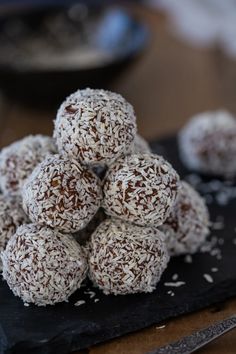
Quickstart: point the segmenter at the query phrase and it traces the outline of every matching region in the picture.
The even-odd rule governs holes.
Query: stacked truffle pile
[[[108,91],[86,89],[79,90],[67,98],[59,108],[55,122],[54,139],[40,136],[28,137],[3,149],[0,155],[0,185],[5,198],[18,195],[19,206],[14,208],[7,204],[0,206],[0,225],[3,230],[0,241],[2,249],[3,276],[14,294],[22,298],[24,302],[40,305],[54,304],[68,299],[71,294],[78,289],[87,275],[105,294],[125,294],[153,291],[168,263],[169,257],[168,247],[171,255],[196,251],[208,234],[208,214],[204,203],[200,196],[185,183],[180,181],[177,173],[163,157],[151,153],[148,144],[137,133],[135,114],[133,108],[122,96]],[[104,179],[99,177],[105,173]],[[22,203],[25,214],[21,208]]]

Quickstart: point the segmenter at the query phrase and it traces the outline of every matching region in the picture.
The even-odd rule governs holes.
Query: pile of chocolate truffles
[[[178,174],[171,165],[161,156],[152,153],[146,141],[137,134],[136,117],[133,107],[120,95],[109,91],[94,89],[79,90],[68,97],[61,105],[56,116],[53,138],[39,135],[27,137],[4,148],[0,155],[0,186],[2,193],[0,200],[0,245],[3,277],[15,295],[20,297],[25,303],[32,303],[42,306],[68,300],[69,296],[79,288],[87,276],[106,294],[122,295],[140,292],[153,292],[169,260],[169,256],[196,252],[208,235],[209,218],[207,209],[203,200],[186,182],[180,181]]]

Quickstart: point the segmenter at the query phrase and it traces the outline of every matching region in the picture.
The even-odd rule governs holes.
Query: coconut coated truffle
[[[165,243],[162,234],[159,230],[152,228],[145,228],[115,220],[109,219],[101,224],[92,235],[89,247],[89,256],[88,260],[89,266],[89,275],[94,284],[100,288],[106,294],[124,295],[141,292],[152,292],[155,288],[161,276],[167,265],[169,258]]]
[[[143,137],[138,134],[136,134],[134,141],[132,145],[126,152],[126,153],[121,156],[122,157],[136,154],[147,153],[147,154],[152,152],[151,151],[150,147],[148,143]]]
[[[203,198],[186,182],[182,181],[180,187],[176,201],[172,210],[169,216],[164,223],[159,229],[164,233],[166,240],[167,247],[169,251],[170,255],[174,256],[189,253],[194,254],[205,241],[209,233],[209,215],[207,207]]]
[[[56,148],[54,144],[54,140],[50,137],[41,135],[31,135],[17,141],[2,149],[0,155],[0,188],[4,194],[19,195],[22,187],[26,179],[37,165],[44,160],[47,156],[56,152]]]
[[[63,232],[76,232],[85,227],[93,217],[100,206],[102,196],[102,192],[99,179],[92,171],[85,167],[75,160],[70,160],[62,158],[57,154],[46,159],[39,165],[36,168],[27,180],[22,191],[23,207],[26,212],[32,221],[55,228]]]
[[[22,207],[18,198],[7,196],[0,195],[0,254],[4,250],[9,240],[14,234],[16,230],[19,226],[28,222],[28,218],[24,212]],[[1,268],[1,260],[0,262],[0,270]]]
[[[135,138],[133,147],[132,152],[132,154],[147,153],[151,153],[151,151],[150,147],[148,143],[141,135],[137,134]]]
[[[96,165],[100,164],[102,165],[109,164],[127,151],[134,141],[136,130],[136,117],[132,106],[119,94],[99,89],[90,89],[86,89],[77,91],[68,97],[62,104],[58,111],[55,123],[54,135],[60,153],[71,158],[79,159],[86,164]]]
[[[68,297],[79,288],[87,273],[87,263],[80,246],[71,235],[66,235],[47,227],[34,224],[28,224],[18,228],[15,234],[10,240],[5,250],[2,255],[3,269],[3,276],[15,296],[19,296],[25,303],[33,303],[40,306],[44,306],[50,304],[52,305],[59,302],[67,301]]]
[[[194,116],[186,126],[182,130],[179,135],[179,141],[180,155],[185,165],[190,169],[207,174],[218,175],[229,177],[236,175],[236,120],[232,115],[225,111],[217,111],[215,112],[207,112]]]
[[[124,158],[118,159],[115,163],[111,165],[105,177],[103,187],[104,195],[103,204],[106,214],[115,217],[120,218],[125,221],[131,222],[141,226],[157,226],[163,223],[169,214],[175,200],[177,194],[179,177],[177,173],[169,163],[161,156],[153,154],[141,154],[137,155],[127,156]]]

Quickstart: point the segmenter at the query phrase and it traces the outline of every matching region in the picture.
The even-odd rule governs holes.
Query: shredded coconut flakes
[[[52,227],[64,232],[75,232],[85,227],[95,214],[100,206],[102,195],[100,181],[96,175],[90,170],[83,166],[77,160],[69,160],[62,158],[57,154],[44,160],[33,172],[26,182],[22,191],[23,201],[23,206],[26,212],[32,221]]]
[[[19,297],[26,303],[34,303],[39,306],[52,305],[58,302],[66,301],[71,294],[80,287],[80,285],[85,278],[87,273],[87,262],[79,245],[71,235],[67,235],[54,231],[50,228],[33,224],[28,224],[18,228],[15,235],[10,239],[5,250],[2,254],[3,270],[3,277],[7,282],[14,295]]]
[[[119,94],[99,89],[87,89],[83,90],[79,90],[69,96],[62,104],[58,111],[55,123],[54,135],[60,154],[74,158],[78,158],[87,164],[109,164],[111,163],[131,149],[133,144],[136,133],[136,117],[132,106]]]
[[[106,294],[127,294],[139,292],[152,292],[166,267],[169,259],[162,233],[156,229],[139,227],[135,225],[123,223],[117,220],[105,220],[92,235],[90,244],[89,265],[89,272],[91,280]]]
[[[104,180],[103,189],[104,193],[103,206],[107,214],[113,217],[121,218],[123,220],[134,223],[141,226],[157,226],[163,223],[170,212],[176,197],[178,188],[179,176],[169,163],[160,156],[152,154],[137,154],[139,155],[128,156],[119,159],[111,166],[106,175]]]

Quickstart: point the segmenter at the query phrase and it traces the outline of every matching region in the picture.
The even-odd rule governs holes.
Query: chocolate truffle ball
[[[80,246],[71,235],[66,235],[47,227],[34,224],[28,224],[18,228],[15,234],[9,241],[5,250],[2,255],[3,269],[3,276],[15,296],[19,296],[25,303],[33,303],[40,306],[51,305],[58,302],[67,301],[68,297],[79,288],[87,273],[87,263]]]
[[[131,153],[133,154],[146,153],[151,153],[151,151],[150,147],[148,143],[141,135],[138,134],[135,136],[133,148]]]
[[[37,165],[44,160],[45,157],[56,152],[56,147],[55,147],[53,139],[47,136],[37,135],[33,136],[31,135],[17,141],[2,149],[0,155],[0,189],[2,190],[3,194],[20,195],[22,187],[26,179]]]
[[[136,119],[133,108],[121,95],[108,91],[96,89],[77,90],[64,101],[59,109],[55,122],[54,136],[60,153],[65,156],[79,159],[86,164],[95,165],[102,164],[100,165],[109,164],[124,153],[132,144],[134,140],[136,132]]]
[[[163,223],[169,214],[175,200],[177,194],[179,177],[177,173],[167,161],[160,156],[152,154],[140,154],[138,155],[126,156],[125,158],[119,159],[111,165],[105,177],[103,187],[104,195],[103,206],[107,214],[113,217],[121,218],[122,220],[134,223],[141,226],[157,226]]]
[[[16,230],[19,226],[28,222],[28,218],[24,212],[22,207],[18,198],[7,196],[0,195],[0,254],[4,250],[9,240],[14,234]],[[1,260],[0,262],[0,271],[1,269]]]
[[[63,232],[76,232],[86,226],[95,214],[100,206],[102,196],[102,192],[99,179],[94,173],[87,168],[81,165],[78,161],[62,158],[57,154],[46,159],[40,164],[36,168],[27,180],[22,190],[23,206],[24,209],[32,221],[55,228]]]
[[[138,134],[136,134],[134,141],[130,148],[126,150],[126,152],[121,156],[119,156],[123,158],[126,156],[137,154],[148,153],[146,154],[151,153],[151,150],[149,145],[147,141],[142,137]]]
[[[214,112],[207,112],[194,116],[186,126],[182,130],[179,135],[179,141],[180,155],[185,165],[190,169],[203,173],[228,177],[236,176],[236,120],[232,115],[225,111],[218,111]]]
[[[100,288],[106,294],[118,294],[122,295],[141,292],[152,292],[155,288],[160,278],[168,263],[169,257],[163,237],[162,233],[158,229],[141,227],[116,220],[108,219],[101,224],[92,235],[89,247],[89,255],[88,259],[89,269],[89,275],[94,284]]]
[[[181,182],[176,201],[169,216],[166,220],[164,224],[160,226],[160,230],[164,233],[167,245],[170,255],[174,256],[189,253],[195,253],[205,241],[209,233],[209,212],[203,199],[187,182]]]

